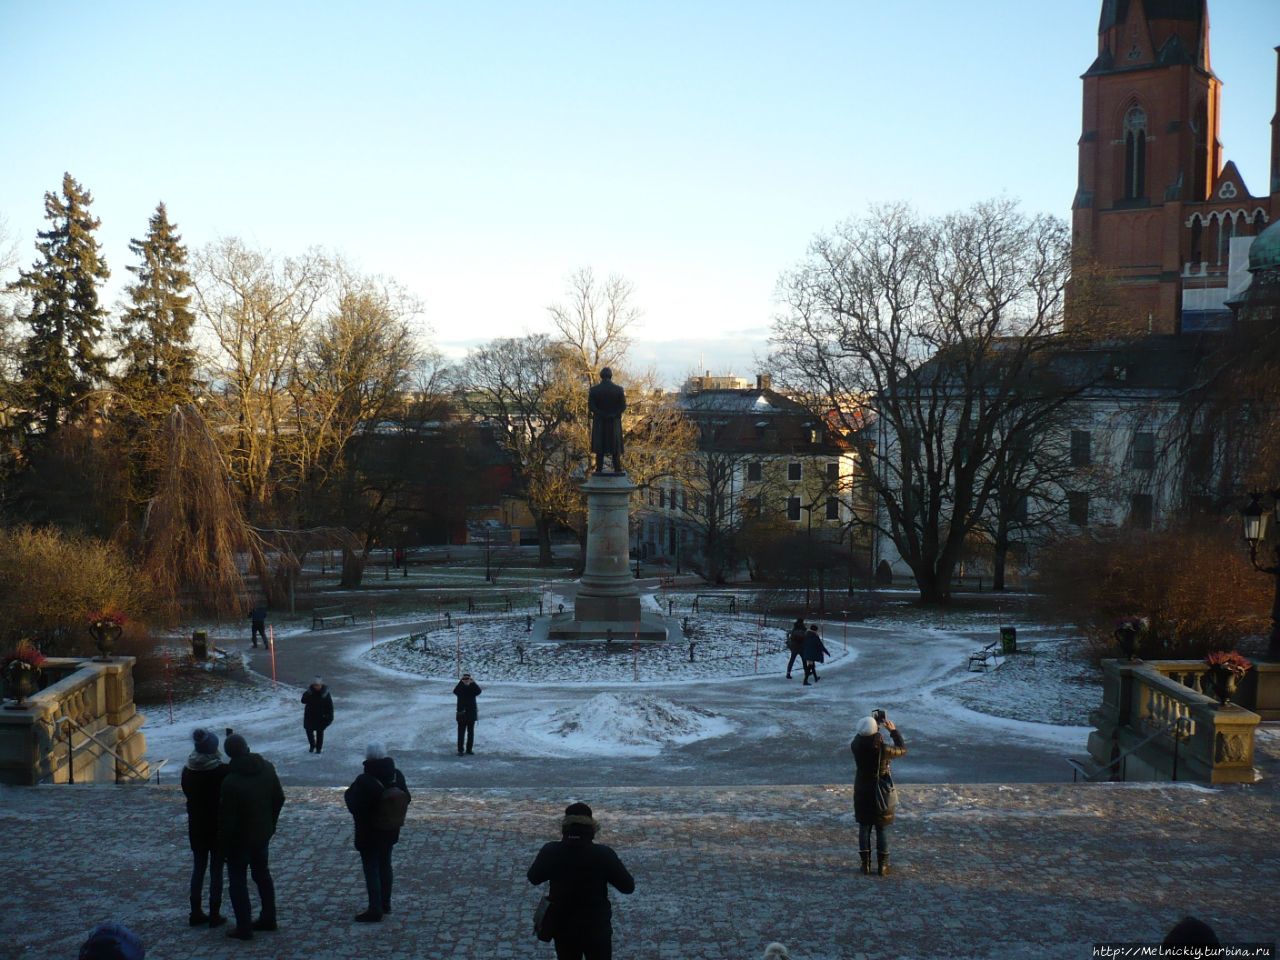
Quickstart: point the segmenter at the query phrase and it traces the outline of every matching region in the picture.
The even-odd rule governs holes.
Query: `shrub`
[[[1252,570],[1244,545],[1223,526],[1147,532],[1115,531],[1105,536],[1072,538],[1045,549],[1040,562],[1041,587],[1058,613],[1076,622],[1091,642],[1097,657],[1116,655],[1112,633],[1117,621],[1131,616],[1149,620],[1138,655],[1145,658],[1198,658],[1211,650],[1231,649],[1244,639],[1265,632],[1274,581]]]
[[[95,650],[86,628],[91,614],[101,610],[119,610],[127,614],[128,624],[119,646],[134,649],[145,634],[143,626],[151,607],[149,592],[137,572],[116,547],[94,539],[70,536],[48,529],[20,527],[0,533],[0,637],[11,643],[22,637],[34,639],[47,655],[91,655]]]

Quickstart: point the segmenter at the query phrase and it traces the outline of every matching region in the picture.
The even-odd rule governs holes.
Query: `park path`
[[[912,751],[899,773],[908,782],[1059,782],[1070,774],[1063,757],[1083,754],[1086,731],[1001,720],[964,709],[936,691],[963,678],[963,660],[989,626],[955,631],[857,624],[827,626],[827,643],[848,647],[853,655],[826,667],[821,684],[802,687],[799,679],[784,680],[785,654],[769,656],[758,677],[643,684],[551,684],[499,683],[476,677],[484,688],[475,757],[458,759],[454,749],[452,681],[408,676],[384,669],[360,657],[373,643],[408,635],[426,622],[407,618],[393,623],[364,622],[352,627],[287,631],[278,637],[275,666],[281,689],[260,696],[277,703],[274,712],[225,717],[226,724],[240,729],[296,783],[319,785],[349,782],[367,741],[377,739],[391,746],[398,764],[417,782],[443,786],[497,787],[793,784],[846,782],[851,774],[848,746],[856,720],[877,707],[886,708],[902,728]],[[530,749],[521,732],[525,724],[556,710],[580,704],[604,689],[622,696],[645,696],[708,710],[734,723],[733,734],[665,748],[658,758],[597,755],[548,757]],[[288,707],[315,674],[323,676],[333,692],[337,715],[322,756],[308,755],[301,727],[301,707]],[[189,746],[183,735],[164,730],[161,712],[155,711],[147,731],[149,756],[180,764]],[[264,650],[243,649],[254,671],[270,676],[270,657]],[[243,637],[231,646],[248,648]]]

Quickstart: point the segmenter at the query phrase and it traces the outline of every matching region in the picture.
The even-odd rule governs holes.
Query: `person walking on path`
[[[273,766],[260,755],[251,753],[244,737],[238,734],[228,735],[225,746],[230,768],[222,784],[218,813],[218,839],[226,860],[229,883],[229,893],[235,919],[235,927],[228,931],[228,936],[243,940],[251,940],[254,931],[273,931],[277,929],[277,912],[273,880],[269,870],[268,851],[285,798],[279,779]],[[258,891],[261,907],[259,917],[251,922],[251,910],[246,875],[250,871]]]
[[[379,922],[385,914],[390,913],[393,876],[391,861],[392,848],[398,841],[406,810],[411,798],[403,775],[395,766],[381,741],[367,744],[363,773],[357,776],[343,796],[354,821],[354,846],[360,855],[368,897],[368,908],[354,917],[358,923]]]
[[[610,885],[623,894],[633,893],[635,881],[612,848],[592,842],[599,828],[588,805],[578,802],[567,806],[561,825],[562,839],[543,846],[527,873],[528,881],[536,886],[549,880],[553,936],[557,960],[612,960],[611,904],[607,890]]]
[[[810,676],[814,678],[815,683],[821,679],[816,670],[816,664],[825,662],[825,657],[831,653],[823,643],[819,633],[817,624],[811,624],[804,635],[802,653],[804,669],[804,685],[808,685]]]
[[[473,754],[474,727],[478,718],[477,699],[482,692],[469,673],[464,673],[453,691],[457,699],[456,719],[457,723],[457,751],[460,756],[464,754]]]
[[[222,900],[224,858],[218,844],[218,816],[221,785],[230,768],[222,760],[218,751],[219,741],[217,735],[198,727],[192,734],[194,748],[181,773],[181,787],[186,799],[189,842],[194,859],[190,885],[190,906],[189,925],[217,927],[226,922],[220,911]],[[209,914],[202,910],[203,886],[207,868],[209,877]]]
[[[805,625],[802,618],[797,618],[788,635],[787,645],[790,655],[786,670],[786,678],[791,680],[794,663],[797,659],[801,659],[803,664],[803,650],[806,633]]]
[[[889,875],[889,851],[886,833],[894,818],[894,810],[881,811],[878,799],[880,777],[891,774],[891,761],[905,755],[907,751],[903,738],[892,721],[888,720],[883,711],[876,711],[874,715],[861,720],[851,746],[856,766],[854,786],[855,819],[859,826],[859,848],[862,874],[870,874],[871,834],[874,827],[876,841],[877,873],[882,876]],[[885,744],[880,729],[889,731],[893,743]]]
[[[250,611],[251,627],[251,638],[254,649],[258,646],[258,637],[262,638],[264,648],[269,646],[269,640],[266,630],[267,608],[266,604],[259,604]]]
[[[315,676],[310,686],[302,693],[301,700],[304,706],[303,724],[308,740],[310,753],[321,754],[323,746],[325,729],[333,722],[334,709],[331,695],[321,676]]]

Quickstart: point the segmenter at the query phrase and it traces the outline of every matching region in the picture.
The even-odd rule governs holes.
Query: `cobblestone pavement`
[[[1090,957],[1089,944],[1102,940],[1156,940],[1186,912],[1201,916],[1228,940],[1275,940],[1280,922],[1280,819],[1274,778],[1259,785],[1210,789],[1188,785],[904,785],[899,820],[892,830],[895,874],[884,879],[856,874],[856,838],[849,786],[647,787],[593,789],[586,795],[602,823],[601,840],[615,846],[638,880],[633,897],[615,897],[615,957],[665,960],[757,958],[770,939],[789,944],[796,958]],[[419,790],[396,854],[395,912],[377,928],[351,923],[362,903],[363,885],[339,788],[291,787],[271,856],[280,900],[281,931],[241,944],[216,931],[186,927],[188,861],[182,796],[173,786],[0,787],[0,871],[5,879],[0,924],[0,954],[24,959],[74,958],[79,939],[99,919],[120,919],[145,938],[148,959],[250,957],[349,960],[353,958],[548,958],[553,953],[529,934],[537,894],[523,875],[541,843],[552,837],[567,794],[545,789]]]

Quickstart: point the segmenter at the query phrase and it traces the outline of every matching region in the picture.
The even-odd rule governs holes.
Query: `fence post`
[[[277,686],[276,659],[276,644],[274,638],[274,625],[268,626],[270,645],[272,677],[272,687],[274,691]]]

